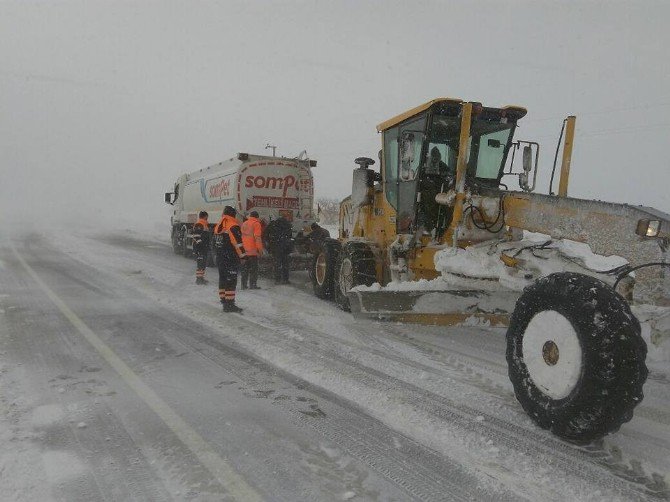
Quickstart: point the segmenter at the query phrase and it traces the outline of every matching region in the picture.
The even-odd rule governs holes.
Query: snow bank
[[[557,242],[557,248],[562,255],[574,259],[581,260],[585,267],[594,271],[603,272],[628,264],[627,260],[619,256],[614,255],[608,256],[597,255],[593,253],[589,245],[585,243],[581,243],[569,240],[561,240]]]
[[[379,283],[375,283],[370,286],[363,286],[363,285],[352,288],[352,291],[433,291],[438,291],[448,289],[444,282],[438,279],[432,280],[421,279],[417,281],[393,281],[382,287]]]
[[[603,256],[593,253],[588,244],[562,239],[553,240],[550,236],[538,233],[524,232],[524,238],[518,241],[500,241],[473,246],[464,249],[456,248],[447,248],[435,254],[435,268],[441,273],[444,280],[453,284],[459,284],[459,278],[497,280],[502,285],[513,290],[519,291],[536,279],[559,271],[575,271],[597,276],[606,282],[612,283],[615,277],[602,275],[602,273],[627,264],[627,260],[618,256]],[[503,254],[518,261],[516,267],[508,267],[500,260]]]
[[[548,235],[537,233],[525,232],[522,241],[499,241],[471,246],[465,249],[448,247],[437,252],[434,258],[436,270],[442,275],[436,279],[401,282],[392,282],[383,287],[377,283],[370,286],[358,286],[353,290],[360,291],[442,291],[457,288],[492,290],[507,289],[518,292],[535,280],[555,272],[570,271],[585,273],[593,275],[610,284],[615,280],[615,276],[602,273],[627,264],[627,260],[619,256],[605,256],[594,254],[588,244],[563,239],[553,240]],[[502,253],[517,260],[517,267],[507,267],[501,259]]]
[[[647,345],[647,361],[650,363],[670,362],[670,307],[661,307],[650,305],[636,305],[631,308],[633,312],[640,322],[642,335]],[[663,371],[668,371],[667,366]]]
[[[434,261],[437,270],[443,273],[455,273],[459,275],[477,279],[494,279],[498,280],[501,276],[506,275],[504,263],[500,259],[499,254],[491,254],[485,249],[473,247],[469,247],[465,249],[450,247],[436,253]]]

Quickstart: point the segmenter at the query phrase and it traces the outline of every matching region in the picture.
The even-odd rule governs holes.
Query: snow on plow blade
[[[356,317],[392,321],[439,325],[478,325],[507,326],[519,294],[513,291],[455,290],[417,291],[351,290],[348,294],[352,314]]]

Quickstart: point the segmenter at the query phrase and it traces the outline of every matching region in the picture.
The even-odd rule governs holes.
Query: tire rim
[[[317,257],[315,265],[315,276],[317,284],[321,286],[324,284],[326,275],[327,262],[325,253],[321,252]]]
[[[530,377],[537,388],[551,398],[557,400],[567,397],[576,387],[581,377],[583,356],[580,342],[576,331],[568,319],[556,311],[548,310],[537,313],[530,321],[523,335],[522,346],[523,359]]]
[[[341,293],[345,296],[349,290],[353,287],[353,268],[351,260],[348,258],[344,258],[341,264],[339,276],[339,284]]]

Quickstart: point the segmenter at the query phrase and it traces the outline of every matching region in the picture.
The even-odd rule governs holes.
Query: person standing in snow
[[[311,230],[307,237],[309,242],[309,246],[310,252],[316,254],[320,249],[322,243],[325,239],[330,238],[330,234],[328,230],[322,227],[315,222],[311,223]]]
[[[251,211],[248,218],[241,226],[242,238],[243,246],[247,254],[247,259],[242,267],[241,278],[241,283],[242,289],[260,289],[257,284],[258,272],[258,258],[262,255],[263,251],[261,223],[259,219],[259,215],[257,211]]]
[[[193,249],[196,260],[196,284],[201,285],[205,285],[209,283],[205,278],[207,254],[210,246],[210,236],[208,220],[208,213],[205,211],[200,211],[198,220],[194,226],[193,231]]]
[[[267,227],[266,234],[267,249],[273,257],[274,261],[274,272],[275,284],[289,284],[290,254],[293,248],[292,233],[292,224],[282,216],[270,222]]]
[[[242,312],[242,308],[238,307],[235,302],[237,279],[239,269],[246,259],[246,253],[243,246],[241,230],[236,217],[236,210],[230,206],[225,206],[222,217],[214,228],[214,245],[216,250],[217,262],[219,273],[219,298],[223,306],[223,312]]]

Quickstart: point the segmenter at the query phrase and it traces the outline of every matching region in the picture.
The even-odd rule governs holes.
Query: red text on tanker
[[[247,199],[247,210],[253,207],[260,208],[269,208],[292,209],[296,210],[299,209],[299,199],[297,198],[269,197],[271,196],[253,196],[251,200]]]
[[[282,190],[283,197],[285,197],[289,188],[296,187],[296,179],[293,175],[288,175],[284,177],[251,176],[247,176],[245,179],[245,187],[248,188]]]

